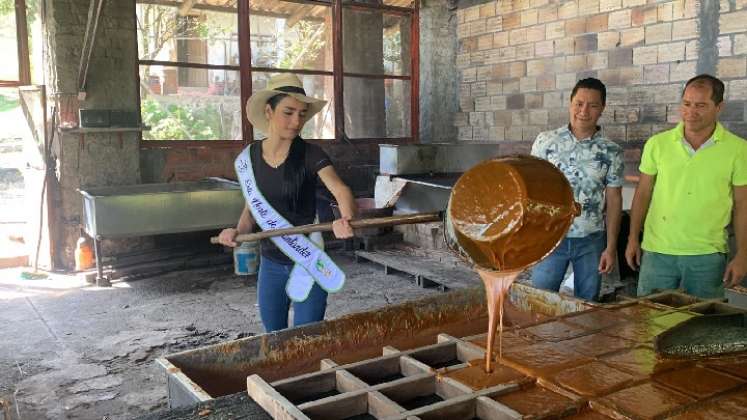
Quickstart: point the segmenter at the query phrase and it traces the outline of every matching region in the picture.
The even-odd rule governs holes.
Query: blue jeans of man
[[[291,302],[286,293],[285,287],[290,275],[293,265],[280,263],[267,258],[261,257],[258,278],[258,301],[261,320],[267,332],[288,328],[288,313]],[[323,320],[326,309],[327,293],[316,282],[306,300],[302,302],[293,302],[294,317],[293,326],[298,326]]]
[[[643,251],[637,289],[637,296],[644,296],[652,293],[657,290],[674,289],[681,288],[688,294],[707,299],[724,298],[724,286],[722,281],[729,257],[724,253],[716,253],[700,255],[672,255]]]
[[[569,263],[572,264],[574,276],[574,296],[590,301],[597,301],[601,284],[601,277],[598,268],[601,255],[606,247],[606,234],[603,230],[580,238],[564,238],[555,250],[532,269],[532,284],[538,288],[557,292],[560,288]]]

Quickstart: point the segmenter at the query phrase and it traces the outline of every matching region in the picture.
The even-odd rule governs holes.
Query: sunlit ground
[[[88,292],[99,292],[114,291],[131,287],[128,282],[114,282],[111,287],[100,287],[87,283],[82,277],[72,274],[49,273],[42,271],[34,273],[31,267],[17,267],[15,268],[0,269],[0,301],[35,296],[60,296],[72,291],[81,290]]]
[[[14,260],[18,257],[28,255],[27,247],[18,240],[25,236],[25,228],[29,213],[24,197],[25,193],[24,172],[28,160],[24,154],[23,146],[26,139],[31,137],[19,103],[18,92],[15,88],[2,88],[0,92],[0,259],[9,259]],[[0,267],[7,266],[9,264],[0,264]]]

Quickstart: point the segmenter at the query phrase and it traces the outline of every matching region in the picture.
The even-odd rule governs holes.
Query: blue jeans
[[[637,289],[637,296],[644,296],[652,293],[657,290],[672,289],[682,289],[688,294],[708,299],[724,297],[724,288],[722,280],[727,264],[727,254],[721,253],[716,253],[701,255],[672,255],[643,251]]]
[[[602,253],[606,247],[606,234],[603,230],[581,238],[564,238],[555,250],[532,269],[532,281],[534,286],[538,288],[557,292],[560,288],[569,263],[572,264],[574,276],[574,296],[590,301],[597,301],[601,284],[601,276],[598,270],[599,263]]]
[[[267,332],[288,328],[288,313],[291,302],[286,293],[285,288],[293,265],[279,263],[261,256],[258,278],[258,301],[261,320]],[[293,325],[298,326],[323,320],[326,308],[327,292],[315,283],[307,299],[302,302],[293,302],[294,318]]]

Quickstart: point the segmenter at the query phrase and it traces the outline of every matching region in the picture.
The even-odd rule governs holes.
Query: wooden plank
[[[349,373],[364,381],[370,381],[374,382],[381,379],[391,377],[401,373],[399,357],[393,356],[395,357],[380,358],[374,362],[362,364],[355,366],[348,366],[346,369]]]
[[[514,410],[499,403],[493,399],[481,396],[476,399],[476,415],[478,418],[502,420],[517,420],[522,418],[522,415]]]
[[[316,395],[327,392],[337,390],[337,385],[336,370],[324,370],[326,371],[316,372],[314,374],[304,375],[286,380],[275,382],[272,385],[274,389],[290,401],[298,401],[312,398]]]
[[[395,402],[405,402],[418,397],[432,395],[436,393],[436,377],[432,375],[408,378],[411,381],[399,381],[395,384],[380,388],[377,390]]]
[[[382,352],[383,356],[386,356],[395,354],[400,353],[400,351],[394,347],[389,345],[386,346],[382,348]]]
[[[472,343],[461,341],[457,343],[457,358],[460,360],[468,362],[468,361],[477,359],[481,359],[485,357],[485,349],[478,346]]]
[[[436,394],[446,400],[466,395],[472,395],[474,390],[470,387],[460,382],[448,377],[440,377],[436,384]]]
[[[468,360],[458,360],[457,346],[455,342],[449,342],[445,344],[440,344],[419,349],[409,353],[408,356],[409,356],[431,367],[446,367],[442,365],[455,360],[462,362],[467,362]]]
[[[331,397],[301,405],[299,408],[308,417],[314,419],[337,420],[368,413],[368,397],[365,391],[343,394]]]
[[[326,370],[334,368],[339,366],[337,363],[330,359],[322,359],[320,362],[320,370]]]
[[[335,140],[339,142],[345,140],[344,90],[343,41],[343,10],[342,1],[334,1],[332,5],[332,29],[333,77],[335,136]]]
[[[135,417],[138,420],[196,420],[219,419],[244,420],[273,420],[270,416],[244,392],[240,392],[209,400],[198,404],[184,406],[167,410],[161,410]]]
[[[476,404],[475,397],[471,395],[464,395],[451,400],[439,402],[425,407],[418,408],[407,413],[408,419],[412,417],[422,420],[464,419],[475,418],[476,408]],[[486,419],[494,419],[491,417],[480,417]]]
[[[408,356],[402,356],[400,359],[400,368],[403,375],[407,377],[412,376],[433,372],[430,366]]]
[[[410,224],[426,223],[440,220],[441,217],[439,212],[429,212],[427,213],[418,213],[402,215],[368,218],[350,220],[349,224],[354,229],[376,228]],[[285,235],[298,234],[307,234],[317,232],[332,232],[333,221],[324,223],[318,223],[279,229],[268,230],[259,232],[236,235],[235,242],[251,242]],[[219,244],[217,236],[210,239],[212,244]]]
[[[349,372],[342,370],[336,371],[337,390],[343,393],[351,392],[361,390],[369,387],[367,383],[366,383]]]
[[[238,1],[237,6],[237,12],[239,40],[239,63],[242,70],[239,75],[240,81],[240,103],[243,107],[247,102],[252,93],[252,72],[247,70],[251,68],[251,31],[249,11],[249,1]],[[246,112],[240,112],[241,118],[242,138],[244,145],[253,141],[253,127],[249,121]]]
[[[472,287],[481,284],[479,277],[475,272],[466,268],[455,266],[451,267],[445,266],[440,262],[427,257],[415,256],[399,250],[379,250],[374,252],[362,251],[356,251],[356,256],[384,266],[387,273],[392,269],[415,276],[418,284],[424,287],[431,286],[435,284],[442,286],[446,289],[463,288]]]
[[[420,20],[419,11],[420,7],[419,0],[413,0],[413,13],[411,18],[410,33],[410,74],[412,77],[410,84],[410,95],[411,106],[410,113],[411,135],[413,141],[419,143],[420,122],[419,118],[420,104],[420,82],[419,78],[420,72],[420,50],[419,46],[420,42]]]
[[[276,420],[310,420],[306,415],[297,408],[284,397],[268,384],[258,375],[255,374],[247,377],[247,393],[253,400]]]
[[[368,410],[370,414],[377,418],[382,418],[395,416],[404,412],[403,408],[387,397],[378,391],[368,392]]]

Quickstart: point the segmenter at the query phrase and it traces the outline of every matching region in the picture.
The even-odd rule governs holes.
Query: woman
[[[266,89],[253,93],[246,106],[248,118],[255,128],[267,134],[267,138],[249,146],[237,157],[235,166],[247,203],[236,227],[223,230],[219,236],[221,244],[236,247],[235,235],[252,232],[256,228],[266,230],[314,223],[316,209],[316,181],[320,178],[339,204],[341,218],[333,222],[333,230],[336,238],[350,238],[353,234],[349,221],[355,214],[354,198],[350,190],[338,176],[328,156],[320,147],[304,142],[299,135],[305,123],[325,105],[326,101],[306,96],[302,83],[294,74],[281,74],[271,78]],[[303,235],[288,235],[260,241],[261,254],[258,278],[258,300],[261,319],[267,332],[288,328],[288,306],[293,300],[294,326],[323,320],[326,307],[327,292],[338,291],[344,281],[344,275],[321,249],[321,234],[315,239],[313,233],[309,239]]]

